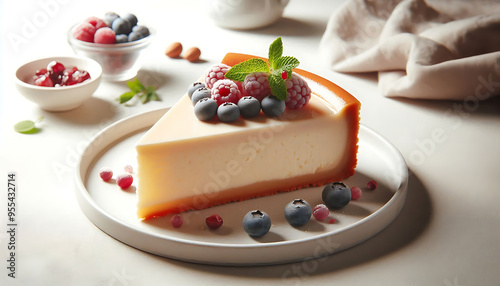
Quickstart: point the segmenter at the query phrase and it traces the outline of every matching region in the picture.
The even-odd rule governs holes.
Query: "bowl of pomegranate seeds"
[[[101,79],[102,69],[99,63],[89,58],[81,57],[52,57],[35,60],[26,63],[19,67],[16,72],[16,86],[19,92],[29,100],[36,103],[43,109],[49,111],[65,111],[73,109],[79,106],[93,94],[98,87]]]
[[[133,78],[137,73],[140,68],[140,53],[152,42],[154,31],[149,27],[139,22],[136,16],[131,13],[120,15],[113,12],[109,12],[101,17],[92,16],[78,23],[70,28],[67,34],[67,40],[75,54],[91,58],[95,60],[102,66],[104,79],[112,81],[124,81]]]

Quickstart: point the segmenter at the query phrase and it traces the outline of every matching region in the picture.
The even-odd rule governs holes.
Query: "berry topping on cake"
[[[92,24],[85,22],[77,26],[73,32],[73,37],[76,39],[87,42],[93,42],[94,40],[94,35],[96,31],[96,28]]]
[[[110,28],[109,27],[105,27],[97,30],[94,36],[94,42],[100,44],[114,44],[116,41],[116,35],[114,31]]]
[[[194,108],[195,115],[199,120],[206,121],[210,120],[216,116],[218,108],[217,102],[213,99],[209,98],[203,98],[197,102]]]
[[[217,112],[217,117],[218,115],[220,121],[225,122],[233,122],[235,121],[239,118],[240,114],[240,110],[237,105],[231,102],[225,102],[218,107]]]
[[[329,213],[329,210],[327,206],[323,204],[319,204],[314,207],[312,212],[315,219],[319,221],[323,220],[328,217]]]
[[[222,226],[223,222],[223,220],[217,213],[206,218],[206,222],[207,226],[211,229],[216,229]]]
[[[240,110],[240,114],[245,118],[251,118],[256,116],[260,113],[261,105],[258,99],[254,97],[250,96],[245,96],[240,99],[237,104]]]
[[[206,86],[205,85],[205,84],[201,82],[194,82],[188,87],[187,92],[189,97],[192,98],[193,93],[198,89]]]
[[[221,79],[216,82],[211,89],[212,98],[216,100],[218,105],[220,105],[226,102],[231,102],[237,104],[241,97],[241,93],[237,85],[234,81],[227,79]],[[208,83],[207,86],[208,88]]]
[[[251,73],[246,76],[242,86],[243,92],[242,90],[244,96],[252,96],[261,101],[265,97],[271,94],[271,89],[269,85],[268,78],[269,74],[264,72],[254,72],[256,73]]]
[[[309,204],[306,200],[300,199],[296,199],[291,202],[285,206],[284,212],[286,220],[293,226],[301,226],[305,224],[309,221],[312,214],[312,210]]]
[[[269,216],[265,212],[258,210],[254,210],[249,212],[244,216],[243,221],[243,228],[250,236],[255,237],[259,237],[264,235],[268,233],[271,227],[271,220]]]
[[[230,67],[224,64],[215,64],[208,70],[207,71],[205,75],[205,84],[207,88],[212,89],[215,83],[220,80],[225,79],[225,75],[230,68]]]
[[[285,101],[287,108],[293,109],[297,109],[302,107],[310,100],[311,94],[311,90],[307,83],[303,78],[293,72],[290,79],[286,80],[287,93],[287,97]]]
[[[206,98],[210,98],[211,96],[211,90],[205,87],[201,87],[194,91],[191,98],[192,100],[193,106],[201,99]]]
[[[348,204],[351,200],[351,191],[344,183],[340,182],[335,182],[325,186],[322,193],[322,198],[325,205],[332,209],[339,209],[343,207]]]
[[[284,112],[285,108],[285,102],[281,100],[280,100],[273,95],[271,95],[264,98],[261,103],[262,110],[267,116],[272,117],[276,117],[280,115]]]

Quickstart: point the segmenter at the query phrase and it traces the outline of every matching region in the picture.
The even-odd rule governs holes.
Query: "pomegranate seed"
[[[54,83],[50,77],[45,75],[43,75],[39,77],[35,80],[35,85],[39,86],[50,87],[54,87]]]
[[[377,181],[373,180],[370,180],[367,184],[368,191],[369,190],[374,190],[376,189],[378,184]]]
[[[332,224],[336,222],[336,220],[332,218],[331,220],[330,218],[330,223]]]
[[[177,214],[173,216],[172,217],[170,221],[172,225],[174,228],[178,228],[182,226],[183,222],[183,220],[181,216],[182,215]]]
[[[206,218],[206,222],[207,226],[211,229],[216,229],[222,226],[223,222],[222,218],[217,214],[215,214]]]
[[[356,200],[360,198],[361,198],[362,194],[362,190],[359,187],[355,186],[351,188],[351,198],[352,200]]]
[[[287,72],[285,71],[283,71],[281,75],[283,80],[286,80],[287,78]]]
[[[125,189],[129,187],[130,187],[133,182],[133,176],[127,173],[123,173],[125,174],[120,174],[117,178],[117,183],[120,188]]]
[[[48,64],[47,69],[48,71],[53,73],[55,74],[59,74],[63,73],[65,69],[64,65],[60,63],[55,61],[52,61]]]

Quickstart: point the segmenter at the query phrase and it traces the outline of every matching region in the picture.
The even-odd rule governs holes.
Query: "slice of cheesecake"
[[[330,81],[303,70],[295,69],[308,83],[312,91],[311,99],[307,105],[297,110],[287,110],[277,118],[266,117],[263,113],[252,119],[240,119],[232,123],[222,123],[216,119],[206,122],[196,119],[189,95],[184,95],[140,140],[136,145],[138,164],[138,218],[144,219],[196,209],[201,209],[225,203],[249,199],[310,186],[317,186],[344,179],[354,174],[358,139],[360,103],[351,95]],[[227,54],[222,63],[232,66],[253,56],[239,54]]]

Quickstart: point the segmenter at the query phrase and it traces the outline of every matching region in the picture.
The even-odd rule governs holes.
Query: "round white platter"
[[[97,227],[115,239],[140,250],[161,256],[191,262],[220,265],[260,265],[286,263],[318,258],[341,251],[367,240],[382,230],[396,218],[404,204],[408,185],[408,169],[403,157],[392,144],[372,130],[362,125],[360,129],[358,161],[355,174],[343,182],[349,186],[359,186],[363,191],[363,196],[358,200],[354,200],[341,210],[331,211],[329,217],[323,221],[318,221],[313,218],[303,227],[291,227],[284,218],[283,210],[285,205],[296,198],[306,199],[312,207],[321,203],[322,187],[308,188],[240,202],[226,204],[207,209],[182,213],[184,224],[179,228],[173,228],[170,222],[171,215],[144,221],[138,220],[136,216],[136,194],[137,178],[134,173],[134,184],[126,190],[120,189],[113,180],[104,183],[99,176],[99,169],[104,166],[111,167],[116,175],[123,171],[127,164],[137,169],[135,143],[168,109],[160,109],[125,118],[111,125],[100,132],[93,138],[80,159],[77,169],[77,198],[82,211]],[[246,234],[242,226],[242,218],[249,210],[259,209],[268,213],[272,221],[271,231],[261,238],[253,238]],[[205,218],[213,214],[219,214],[224,220],[223,226],[215,231],[206,227]],[[378,187],[372,191],[367,190],[366,183],[373,179],[378,182]]]

